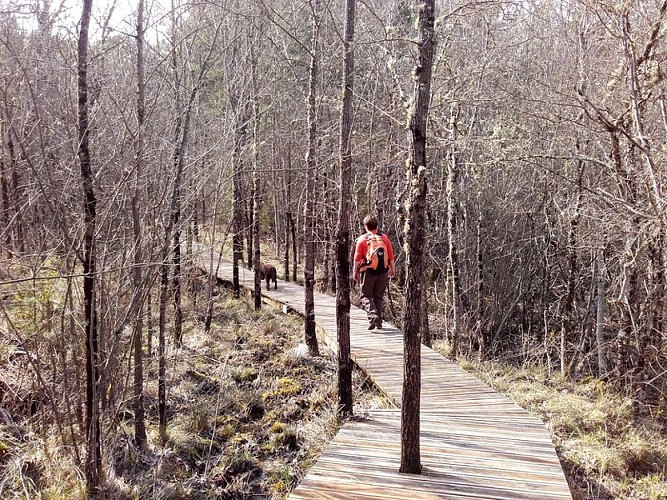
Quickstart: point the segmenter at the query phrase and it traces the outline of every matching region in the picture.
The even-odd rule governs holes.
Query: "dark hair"
[[[378,218],[373,215],[368,215],[364,218],[363,222],[364,226],[369,230],[377,230],[378,226]]]

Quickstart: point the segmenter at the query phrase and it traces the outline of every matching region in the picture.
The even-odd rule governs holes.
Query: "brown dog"
[[[261,279],[266,279],[267,290],[270,290],[270,281],[273,280],[274,284],[274,290],[277,289],[277,271],[275,267],[268,264],[264,264],[260,262],[259,275]]]

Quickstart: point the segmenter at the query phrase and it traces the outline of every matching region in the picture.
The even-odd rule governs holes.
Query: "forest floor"
[[[659,412],[637,415],[630,400],[616,393],[601,380],[592,378],[576,381],[563,379],[559,374],[550,373],[544,368],[514,368],[494,362],[481,363],[461,360],[461,366],[541,419],[549,429],[573,495],[574,500],[612,499],[635,500],[667,500],[667,418]],[[445,344],[436,344],[435,349],[446,354],[448,349]]]
[[[104,457],[107,475],[105,498],[282,499],[294,488],[338,430],[335,358],[322,347],[321,357],[309,358],[303,343],[303,321],[298,317],[277,313],[267,307],[257,313],[223,291],[217,301],[211,332],[204,333],[200,307],[188,300],[183,348],[168,351],[168,398],[169,404],[168,443],[159,445],[157,433],[157,358],[147,357],[145,372],[149,445],[145,451],[133,446],[131,412],[123,412],[113,425],[105,424]],[[463,360],[460,365],[540,418],[550,430],[575,500],[594,499],[667,500],[667,421],[664,414],[637,416],[630,402],[596,379],[571,382],[541,368],[518,369],[495,363],[475,363]],[[67,443],[44,420],[13,419],[7,397],[0,410],[0,498],[83,499],[85,481]],[[30,388],[31,371],[26,361],[21,365],[5,340],[0,368],[6,387]],[[362,414],[368,409],[389,407],[389,403],[355,370],[354,382],[355,414]],[[436,344],[436,349],[447,355],[447,345]]]
[[[338,430],[336,361],[323,345],[319,357],[310,357],[303,343],[303,323],[300,318],[275,312],[266,306],[259,312],[252,311],[241,301],[231,299],[224,291],[217,302],[211,332],[204,333],[202,323],[193,310],[184,327],[183,347],[168,354],[168,442],[163,447],[157,443],[157,358],[149,358],[145,369],[149,449],[139,450],[133,443],[133,423],[130,412],[111,429],[105,429],[104,460],[107,478],[103,497],[114,499],[156,498],[223,499],[281,499],[292,490]],[[82,473],[65,454],[57,437],[32,428],[29,422],[19,425],[0,422],[0,498],[84,498],[84,481]],[[362,414],[366,409],[387,407],[387,401],[355,371],[354,376],[355,413]]]

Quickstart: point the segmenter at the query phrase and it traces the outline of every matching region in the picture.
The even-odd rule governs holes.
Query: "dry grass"
[[[241,302],[222,295],[218,299],[211,332],[206,334],[195,310],[190,310],[184,329],[184,343],[181,349],[170,349],[168,356],[168,442],[161,446],[157,434],[157,360],[149,357],[145,366],[149,447],[141,451],[133,444],[132,419],[118,422],[114,427],[105,422],[104,462],[107,475],[104,496],[111,499],[140,498],[284,498],[295,486],[338,430],[336,375],[336,361],[325,351],[321,357],[311,358],[303,344],[303,321],[295,316],[287,316],[265,309],[259,312],[251,311]],[[0,421],[0,498],[85,499],[85,481],[69,446],[64,446],[53,427],[31,428],[29,423],[17,429]],[[355,392],[363,407],[383,405],[382,399],[356,373]]]
[[[615,393],[600,380],[591,378],[575,382],[556,376],[549,376],[545,369],[537,368],[517,369],[495,363],[477,363],[463,361],[462,366],[543,420],[550,430],[575,500],[594,499],[638,499],[655,500],[667,498],[667,439],[664,426],[655,420],[636,418],[633,414],[631,402]]]

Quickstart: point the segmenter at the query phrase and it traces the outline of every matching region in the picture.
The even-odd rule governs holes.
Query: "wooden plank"
[[[420,475],[400,474],[400,410],[376,410],[369,412],[369,419],[347,421],[322,455],[288,498],[296,500],[305,499],[433,499],[437,498],[486,499],[571,499],[571,495],[548,431],[542,422],[446,358],[423,345],[420,438],[421,459],[425,470]],[[403,370],[403,335],[399,329],[386,321],[382,330],[368,331],[365,311],[353,307],[351,311],[351,356],[356,363],[387,397],[400,406],[402,398]],[[315,292],[315,311],[319,341],[337,350],[335,298]],[[297,285],[278,280],[278,290],[262,290],[263,301],[284,312],[304,313],[303,289]],[[210,250],[199,244],[200,256],[194,256],[195,263],[208,273],[213,269]],[[253,272],[240,267],[239,276],[241,285],[249,289],[254,287]],[[231,263],[222,261],[216,277],[231,282],[232,270]]]

